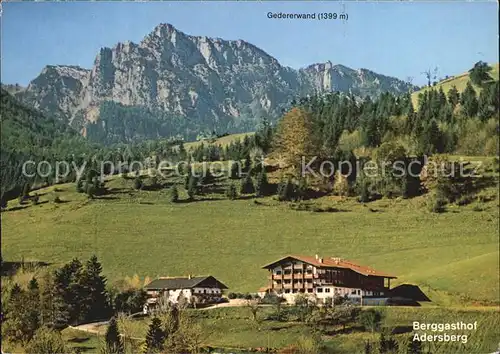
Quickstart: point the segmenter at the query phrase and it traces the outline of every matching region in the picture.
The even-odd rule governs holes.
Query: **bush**
[[[457,205],[460,206],[464,206],[470,204],[473,200],[474,199],[473,196],[467,195],[460,197],[456,202]]]
[[[140,177],[136,177],[134,180],[134,189],[138,190],[142,189],[143,185],[142,181]]]
[[[232,184],[227,188],[226,193],[226,197],[231,200],[235,200],[237,197],[237,193],[235,185]]]
[[[362,311],[361,312],[358,316],[357,321],[367,330],[371,330],[369,331],[373,332],[379,328],[382,318],[381,314],[377,311],[373,309],[370,309]]]
[[[445,199],[435,196],[430,199],[430,200],[428,204],[428,208],[430,212],[437,213],[442,213],[445,211],[445,207],[447,203]]]
[[[177,187],[174,185],[171,190],[170,195],[170,201],[174,203],[178,202],[179,197]]]
[[[57,203],[62,203],[62,200],[58,197],[60,196],[55,196],[54,201],[53,199],[54,203],[59,204]]]
[[[237,294],[236,294],[232,292],[230,292],[227,297],[229,298],[227,299],[235,299],[237,298]]]
[[[42,327],[36,331],[34,337],[30,340],[25,349],[27,353],[51,354],[54,353],[67,353],[68,349],[65,344],[60,332],[46,328],[47,327]]]

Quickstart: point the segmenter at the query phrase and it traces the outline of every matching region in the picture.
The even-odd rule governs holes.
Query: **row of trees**
[[[48,337],[53,338],[59,336],[58,332],[67,326],[107,319],[112,315],[118,313],[133,313],[141,310],[146,298],[145,292],[141,289],[126,289],[122,291],[107,286],[107,280],[102,274],[102,267],[97,257],[93,256],[84,264],[76,258],[52,272],[47,272],[39,279],[33,277],[25,289],[16,283],[10,288],[2,307],[3,312],[2,335],[3,340],[29,347],[35,345],[32,341],[37,341],[37,332],[40,340]]]

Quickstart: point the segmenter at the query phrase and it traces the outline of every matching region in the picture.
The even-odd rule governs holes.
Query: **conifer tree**
[[[457,107],[456,106],[460,101],[460,95],[455,85],[453,85],[451,89],[448,92],[448,101],[452,107],[453,108]]]
[[[473,87],[469,80],[461,96],[461,105],[463,106],[464,112],[467,117],[473,117],[477,114],[478,110],[478,102],[476,92]]]
[[[102,267],[96,256],[94,254],[87,262],[81,277],[80,281],[82,292],[84,295],[83,304],[85,307],[87,320],[94,320],[106,318],[110,311],[108,293],[106,289],[106,278],[101,275],[102,271]]]
[[[68,320],[70,323],[82,321],[85,315],[85,311],[83,308],[84,302],[82,297],[83,295],[83,290],[80,283],[83,267],[80,261],[76,258],[71,261],[71,262],[56,270],[54,274],[54,288],[56,289],[56,293],[60,296],[65,305],[66,310],[68,314]]]
[[[161,320],[155,317],[151,322],[146,336],[145,349],[145,353],[149,354],[152,353],[160,353],[163,349],[165,338],[165,333],[162,328]]]
[[[236,179],[240,178],[240,161],[231,161],[230,170],[230,179]]]
[[[408,343],[407,350],[407,354],[422,354],[423,352],[422,348],[422,344],[419,340],[415,341],[413,339],[413,337],[410,337]]]
[[[29,336],[32,337],[40,326],[40,316],[41,318],[40,309],[40,294],[38,282],[34,276],[30,281],[28,285],[28,289],[26,299],[27,312],[26,319],[26,331],[29,332]]]
[[[105,341],[108,353],[114,353],[118,354],[120,353],[124,353],[124,344],[119,332],[118,327],[117,320],[113,316],[109,322],[109,324],[105,336]]]
[[[241,184],[240,194],[251,194],[255,192],[255,190],[253,182],[251,177],[249,173],[248,172]]]
[[[190,200],[194,199],[194,197],[197,193],[198,189],[198,179],[196,176],[192,175],[191,174],[189,181],[187,192]]]
[[[143,185],[141,178],[138,175],[134,180],[134,189],[138,190],[142,189]]]
[[[231,200],[235,200],[237,197],[237,192],[236,187],[234,184],[230,184],[227,188],[226,193],[226,197]]]
[[[255,189],[256,189],[256,196],[261,197],[266,196],[269,190],[269,185],[266,172],[264,168],[257,177]]]
[[[60,329],[64,327],[68,323],[69,317],[67,306],[64,302],[54,283],[54,277],[51,273],[47,273],[43,278],[41,295],[40,300],[40,310],[41,324],[49,328]]]

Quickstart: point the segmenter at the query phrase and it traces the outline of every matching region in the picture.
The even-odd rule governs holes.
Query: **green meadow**
[[[181,202],[174,204],[169,201],[169,187],[157,191],[133,190],[133,179],[114,177],[106,183],[110,194],[90,200],[83,194],[76,193],[75,184],[63,184],[37,191],[40,196],[40,204],[19,206],[16,201],[10,201],[7,211],[2,212],[2,256],[5,261],[35,260],[60,265],[76,257],[86,260],[95,253],[102,263],[105,274],[111,283],[136,274],[142,278],[162,276],[203,275],[211,274],[226,284],[232,292],[256,292],[259,287],[266,285],[266,271],[260,268],[265,264],[288,254],[334,256],[346,258],[398,276],[391,286],[407,283],[419,286],[432,300],[431,305],[459,305],[497,302],[499,297],[499,223],[498,186],[489,187],[478,193],[485,197],[466,206],[448,205],[445,213],[430,213],[426,207],[426,196],[409,199],[381,199],[365,204],[358,203],[354,198],[323,197],[310,202],[319,207],[334,208],[335,212],[298,211],[291,208],[289,203],[280,203],[270,197],[254,200],[251,196],[233,201],[225,199],[222,188],[228,181],[220,180],[221,192],[198,196],[196,201],[187,202],[183,187],[179,186]],[[183,183],[179,180],[167,180],[166,183]],[[63,203],[53,203],[56,195]]]

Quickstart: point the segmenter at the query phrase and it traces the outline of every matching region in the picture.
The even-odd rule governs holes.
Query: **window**
[[[313,289],[307,289],[307,291],[308,293],[312,293],[313,291]]]
[[[276,280],[277,285],[278,284],[281,284],[281,280]]]
[[[330,288],[325,288],[325,293],[330,293]]]
[[[358,290],[357,293],[359,295],[361,295],[361,290]]]
[[[296,293],[299,291],[297,289],[292,289],[294,290],[291,292]]]
[[[290,294],[290,289],[285,289],[284,292],[288,294],[289,292]]]
[[[282,271],[281,273],[281,270],[277,270],[276,272],[275,270],[275,275],[281,275]]]
[[[324,292],[323,291],[323,288],[317,288],[317,292],[320,293]]]
[[[351,291],[351,294],[354,295],[356,294],[356,290],[355,289]]]

